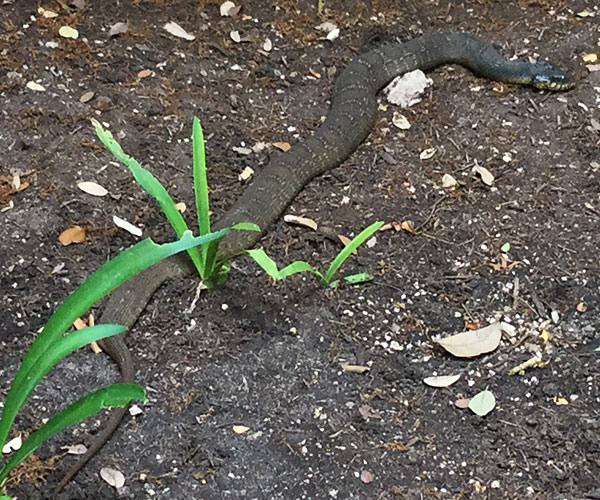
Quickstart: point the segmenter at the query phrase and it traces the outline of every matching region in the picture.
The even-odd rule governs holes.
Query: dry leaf
[[[423,150],[420,154],[420,159],[423,160],[427,160],[433,157],[435,154],[437,150],[436,148],[430,148]]]
[[[392,120],[392,123],[398,128],[402,130],[407,130],[411,128],[411,125],[407,118],[402,114],[398,112],[394,112]]]
[[[64,450],[68,453],[66,454],[77,455],[82,455],[86,453],[88,448],[84,445],[82,444],[79,444],[75,445],[62,446],[60,450]]]
[[[468,408],[469,403],[470,399],[460,396],[454,401],[455,406],[459,408],[464,409]]]
[[[489,186],[493,185],[494,181],[494,177],[489,170],[484,167],[482,167],[478,165],[477,165],[472,168],[472,172],[480,175],[481,178],[484,183]]]
[[[77,39],[79,35],[78,30],[70,27],[68,26],[62,26],[59,30],[59,35],[65,38]]]
[[[309,72],[314,78],[319,79],[321,78],[321,74],[320,73],[316,71],[311,68],[309,68]]]
[[[249,431],[249,428],[245,426],[241,425],[234,425],[232,428],[233,432],[236,434],[240,435],[245,433]]]
[[[346,363],[341,363],[340,365],[343,370],[353,373],[361,374],[365,373],[371,369],[367,366],[359,365],[354,365]]]
[[[220,7],[220,15],[223,17],[232,16],[231,12],[235,7],[235,3],[231,1],[225,1]]]
[[[275,142],[271,144],[277,148],[284,152],[288,151],[291,147],[290,143],[286,142]]]
[[[146,78],[152,75],[152,70],[148,69],[142,69],[144,70],[140,70],[137,75],[140,79]]]
[[[239,175],[239,180],[244,181],[248,180],[254,173],[254,170],[250,167],[245,167],[241,173]]]
[[[126,33],[128,28],[126,23],[122,22],[118,22],[114,24],[110,27],[109,33],[109,37],[112,37],[116,36],[120,34]]]
[[[318,226],[316,222],[309,218],[292,215],[284,215],[284,221],[291,224],[295,224],[307,227],[312,229],[316,231]]]
[[[195,39],[195,36],[188,33],[184,30],[181,26],[174,22],[168,22],[163,27],[166,31],[175,36],[181,38],[191,41]]]
[[[43,86],[33,81],[29,81],[26,85],[27,88],[31,90],[36,91],[42,92],[46,90]]]
[[[442,178],[442,187],[446,189],[454,188],[459,184],[456,180],[452,175],[448,174],[444,174]]]
[[[498,322],[487,326],[478,330],[470,331],[466,331],[452,336],[440,339],[438,342],[441,346],[453,355],[457,357],[472,357],[495,350],[498,346],[500,342],[503,330],[507,331],[512,329],[512,326],[502,322]]]
[[[58,239],[61,244],[65,246],[69,245],[73,243],[80,243],[86,241],[86,235],[84,229],[80,226],[76,225],[66,229],[59,234]]]
[[[360,478],[363,483],[367,484],[371,483],[374,479],[374,474],[369,471],[365,470],[363,470],[360,475]]]
[[[38,7],[38,13],[43,17],[49,19],[58,17],[57,13],[50,10],[48,10],[42,7]]]
[[[124,485],[125,481],[124,475],[119,471],[108,467],[103,467],[100,472],[100,475],[105,482],[117,489],[122,487]]]
[[[408,221],[402,221],[400,224],[400,229],[404,231],[408,232],[412,234],[416,234],[416,232],[412,224],[412,222],[407,220]]]
[[[520,261],[514,261],[510,262],[502,255],[501,255],[498,263],[489,263],[489,265],[493,270],[498,272],[501,271],[509,271],[516,267],[520,266]]]
[[[142,237],[142,230],[129,222],[128,221],[117,216],[113,216],[113,223],[118,227],[125,230],[131,234],[135,236]]]
[[[425,384],[432,387],[441,388],[449,387],[461,378],[461,374],[456,375],[434,376],[425,378],[423,381]]]
[[[20,435],[16,437],[5,443],[2,449],[2,453],[7,454],[17,450],[21,448],[22,444],[22,438]]]
[[[81,95],[79,99],[80,102],[83,103],[89,102],[94,96],[95,95],[94,92],[90,91],[88,91]]]
[[[89,181],[85,181],[77,184],[78,188],[88,194],[95,196],[104,196],[109,193],[105,188],[98,184],[94,182]]]

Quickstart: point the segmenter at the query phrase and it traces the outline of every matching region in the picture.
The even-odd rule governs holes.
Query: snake
[[[311,136],[296,144],[288,151],[275,154],[233,205],[219,220],[214,228],[221,229],[243,221],[257,224],[261,231],[230,231],[219,244],[219,259],[226,261],[254,246],[309,181],[337,166],[350,156],[365,139],[372,129],[377,117],[377,93],[396,77],[417,69],[427,71],[444,64],[458,64],[469,69],[477,76],[497,81],[531,86],[545,91],[565,91],[575,86],[575,79],[571,73],[544,61],[532,63],[520,60],[508,60],[497,51],[492,44],[476,36],[461,32],[435,32],[403,42],[388,42],[355,57],[335,79],[332,91],[329,112],[325,120]],[[158,263],[121,285],[109,298],[100,319],[100,323],[118,323],[130,329],[142,313],[153,294],[165,281],[194,273],[195,269],[187,255],[179,254]],[[126,412],[125,408],[115,408],[103,429],[97,435],[87,452],[75,463],[57,486],[56,491],[60,491],[110,438],[119,425]],[[132,357],[120,335],[103,339],[99,343],[119,367],[122,382],[134,382],[135,372]]]

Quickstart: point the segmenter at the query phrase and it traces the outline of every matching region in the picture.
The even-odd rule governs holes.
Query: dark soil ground
[[[213,210],[218,218],[246,186],[237,176],[247,165],[260,172],[272,149],[242,154],[233,149],[280,141],[297,142],[308,136],[325,113],[333,77],[358,51],[389,37],[406,39],[439,29],[463,30],[496,42],[507,56],[542,58],[571,68],[580,80],[573,91],[556,95],[479,79],[460,67],[443,67],[428,74],[435,81],[422,102],[403,112],[413,126],[402,132],[391,123],[395,107],[387,105],[368,140],[342,166],[310,183],[286,213],[308,216],[349,236],[377,219],[392,222],[411,221],[418,233],[386,231],[347,263],[346,272],[368,269],[376,276],[369,284],[327,290],[305,275],[274,283],[246,258],[239,259],[225,286],[202,294],[193,313],[187,313],[197,285],[190,278],[168,283],[158,292],[127,340],[137,364],[137,379],[150,396],[140,415],[127,417],[111,441],[57,498],[274,499],[368,499],[525,498],[538,500],[600,498],[599,321],[600,171],[600,72],[588,72],[582,56],[599,52],[599,9],[593,0],[325,1],[321,16],[315,0],[245,1],[236,17],[221,17],[218,1],[94,1],[69,12],[56,1],[5,0],[0,7],[0,173],[3,177],[0,219],[0,337],[2,349],[0,384],[3,396],[32,338],[70,291],[101,264],[137,239],[112,225],[113,214],[129,220],[160,242],[172,237],[156,206],[99,145],[88,119],[94,117],[109,125],[125,149],[165,181],[174,197],[193,208],[189,139],[192,116],[200,116],[207,138]],[[110,358],[83,349],[63,361],[38,388],[15,424],[18,432],[27,434],[67,402],[118,377]],[[102,415],[56,436],[22,467],[8,491],[18,499],[45,498],[75,458],[62,448],[68,444],[89,443],[106,416]],[[260,244],[281,264],[300,258],[324,267],[341,247],[317,233],[278,221]],[[435,343],[436,336],[458,333],[470,322],[484,326],[500,318],[517,328],[493,353],[471,360],[454,359]],[[453,405],[459,395],[471,396],[487,388],[495,394],[498,406],[484,418]],[[88,231],[85,244],[61,246],[57,234],[76,223]],[[427,376],[462,372],[462,378],[449,389],[433,389],[422,382]],[[548,364],[511,378],[507,371],[541,351]],[[116,468],[126,476],[125,486],[117,491],[98,476],[102,467]],[[80,181],[96,181],[109,190],[109,196],[94,198],[76,188]],[[197,37],[191,42],[168,34],[162,25],[173,20]],[[341,28],[339,39],[328,41],[316,27],[327,20]],[[509,270],[499,268],[502,244],[510,242],[509,260],[521,263]],[[470,171],[477,163],[496,175],[491,187]],[[453,174],[460,186],[453,194],[442,189],[442,175]],[[79,29],[79,40],[60,38],[57,30],[65,24]],[[17,172],[30,185],[11,195],[10,179]],[[366,374],[349,373],[340,367],[342,361],[371,367]],[[129,24],[126,33],[109,38],[108,30],[116,21]],[[60,15],[46,20],[36,12],[40,5]],[[431,160],[420,160],[421,151],[437,148]],[[45,92],[28,89],[30,80],[43,85]],[[250,428],[244,435],[233,433],[234,424]],[[82,104],[80,97],[91,90],[95,97]],[[233,42],[232,29],[247,41]],[[539,336],[544,329],[551,335],[547,344]],[[267,37],[273,50],[263,51]]]

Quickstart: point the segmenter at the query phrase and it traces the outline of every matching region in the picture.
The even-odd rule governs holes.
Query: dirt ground
[[[359,50],[395,36],[403,40],[439,29],[463,30],[494,41],[505,55],[546,59],[572,69],[579,80],[574,90],[556,95],[479,79],[460,67],[444,67],[428,73],[434,82],[422,102],[402,112],[413,126],[403,131],[391,124],[396,108],[382,101],[381,116],[368,139],[345,164],[309,184],[285,213],[306,216],[349,236],[375,220],[411,222],[416,231],[384,231],[345,266],[345,271],[370,270],[375,278],[368,284],[327,290],[305,275],[274,283],[246,258],[239,258],[226,285],[201,295],[194,311],[187,313],[197,286],[189,277],[162,286],[127,339],[136,363],[137,379],[150,396],[140,415],[128,416],[112,439],[58,498],[279,499],[600,499],[599,292],[600,202],[600,72],[588,71],[583,56],[600,52],[598,7],[593,0],[325,1],[319,16],[317,0],[245,1],[235,17],[221,17],[218,1],[93,1],[68,9],[55,1],[5,0],[0,7],[0,205],[0,292],[1,390],[4,397],[22,356],[53,310],[86,276],[137,238],[113,225],[113,214],[129,220],[159,242],[172,237],[156,206],[99,145],[88,119],[94,117],[109,125],[125,149],[165,181],[176,200],[193,207],[189,139],[192,116],[200,117],[207,139],[212,208],[217,219],[248,184],[238,178],[245,167],[261,170],[273,149],[251,150],[257,143],[297,142],[310,135],[325,113],[334,76]],[[110,358],[83,349],[63,361],[38,388],[17,421],[17,432],[27,434],[69,401],[118,378]],[[17,499],[54,498],[49,492],[75,458],[62,447],[91,441],[105,415],[58,434],[19,470],[21,482],[8,490]],[[260,244],[281,264],[300,258],[324,267],[341,248],[323,235],[278,221]],[[517,328],[494,352],[474,359],[455,359],[438,346],[435,338],[501,319]],[[456,398],[472,396],[487,388],[495,394],[497,407],[484,418],[455,406]],[[57,234],[76,223],[86,229],[86,242],[62,247]],[[426,376],[461,373],[463,377],[452,387],[438,390],[422,383]],[[541,352],[548,365],[509,377],[509,369]],[[99,477],[103,466],[123,472],[126,485],[117,491]],[[109,196],[94,198],[76,188],[80,181],[95,181],[109,190]],[[170,35],[162,27],[173,20],[196,37],[190,41]],[[341,30],[334,41],[316,27],[327,20]],[[496,177],[491,187],[471,171],[478,164]],[[80,30],[76,41],[57,35],[64,24]],[[364,375],[343,370],[343,362],[371,367]],[[441,187],[444,173],[459,181],[453,193]],[[108,36],[116,22],[128,23],[127,33]],[[47,20],[36,11],[41,5],[60,14]],[[14,193],[10,183],[19,172],[23,189]],[[421,160],[421,151],[435,147],[433,158]],[[233,425],[247,426],[247,433],[235,434]],[[36,82],[46,90],[30,90],[27,82]],[[504,261],[501,246],[511,244]]]

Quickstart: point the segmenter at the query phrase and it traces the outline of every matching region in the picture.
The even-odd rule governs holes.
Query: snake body
[[[261,228],[261,232],[233,231],[226,235],[219,247],[220,256],[224,260],[254,246],[263,234],[311,179],[337,166],[351,154],[368,135],[376,120],[377,108],[376,96],[379,90],[397,76],[416,69],[428,70],[443,64],[456,63],[466,67],[479,76],[499,81],[529,85],[545,90],[566,90],[574,85],[573,78],[567,73],[545,62],[531,63],[516,60],[510,61],[501,56],[489,43],[469,34],[440,32],[430,34],[402,43],[389,43],[358,56],[342,71],[333,86],[330,110],[326,119],[312,135],[286,152],[275,155],[228,212],[215,225],[216,229],[247,221],[255,223]],[[130,280],[117,289],[110,298],[100,319],[100,323],[118,323],[130,328],[141,314],[156,289],[168,279],[193,273],[194,269],[186,255],[181,254],[161,262]],[[118,426],[124,414],[125,409],[114,409],[106,426],[89,449],[71,469],[58,486],[59,491],[106,442]],[[123,382],[134,382],[134,369],[130,354],[121,336],[103,339],[100,344],[119,366]]]

